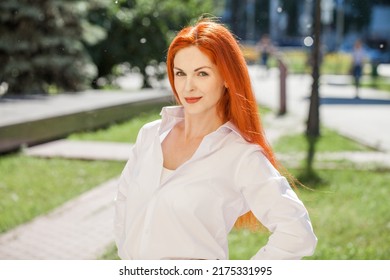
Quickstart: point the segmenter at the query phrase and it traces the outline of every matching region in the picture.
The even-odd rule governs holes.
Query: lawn
[[[39,215],[46,213],[72,198],[114,177],[119,175],[124,165],[124,162],[96,161],[68,160],[56,158],[52,159],[46,159],[29,157],[21,154],[14,154],[0,156],[0,168],[1,172],[0,181],[0,233],[8,230],[20,224],[28,221]]]
[[[153,121],[161,118],[160,115],[161,108],[156,108],[156,109],[146,112],[140,114],[125,122],[114,124],[107,128],[100,129],[95,131],[88,131],[79,133],[71,134],[67,139],[76,140],[103,141],[134,143],[140,129],[145,123]]]
[[[304,202],[310,214],[314,229],[319,241],[315,254],[307,259],[333,260],[344,259],[390,259],[390,208],[387,200],[390,194],[390,189],[388,183],[390,179],[390,172],[370,170],[343,169],[335,170],[317,170],[320,176],[326,180],[321,185],[317,185],[313,190],[298,190],[299,196]],[[255,246],[257,238],[256,234],[245,232],[233,232],[230,237],[231,251],[231,257],[235,259],[245,259],[251,256],[259,246]],[[259,233],[260,239],[256,243],[263,243],[268,233]],[[291,171],[295,173],[296,169]]]
[[[321,136],[316,144],[316,152],[329,152],[352,151],[370,151],[370,148],[366,147],[343,136],[332,130],[322,126],[321,131]],[[277,140],[273,146],[274,150],[280,153],[287,153],[306,152],[308,148],[308,143],[305,136],[302,132],[301,134],[295,134],[287,135]]]
[[[346,53],[327,53],[322,59],[320,70],[320,74],[341,75],[349,75],[352,61],[351,55]],[[306,73],[311,74],[311,68],[308,62],[309,53],[301,50],[297,50],[293,51],[284,51],[282,57],[288,67],[289,74],[301,74]],[[371,88],[390,92],[390,79],[387,77],[372,77],[372,65],[368,61],[365,65],[363,73],[364,76],[361,82],[361,87]],[[270,60],[270,65],[273,67],[278,67],[275,58]]]
[[[300,193],[301,197],[309,210],[319,241],[317,249],[313,259],[390,259],[390,208],[388,202],[390,191],[388,183],[390,179],[390,172],[378,170],[339,169],[341,170],[318,170],[319,175],[327,181],[317,186],[314,191],[305,191]]]
[[[388,78],[382,77],[378,77],[375,79],[371,77],[367,77],[369,78],[363,79],[361,85],[362,87],[371,88],[388,92],[389,94],[390,92],[390,79]]]
[[[90,131],[72,134],[67,138],[74,140],[103,141],[123,142],[130,143],[128,142],[134,143],[136,139],[139,130],[144,124],[161,118],[160,114],[161,108],[157,108],[151,111],[142,113],[126,122],[115,124],[107,128],[96,130],[98,131]],[[259,107],[259,113],[264,116],[272,111],[268,108],[263,106]]]

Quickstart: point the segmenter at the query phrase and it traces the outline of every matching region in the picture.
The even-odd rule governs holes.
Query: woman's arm
[[[125,222],[126,210],[127,190],[129,186],[127,179],[128,175],[131,171],[134,162],[136,157],[134,151],[136,147],[132,147],[131,155],[124,168],[121,175],[119,180],[117,193],[114,199],[115,210],[114,225],[114,231],[115,241],[118,249],[122,248],[122,244],[125,238]]]
[[[261,152],[251,154],[241,167],[242,185],[241,190],[249,207],[260,222],[272,232],[267,244],[259,250],[252,259],[301,259],[302,257],[312,255],[317,243],[317,239],[314,233],[308,213],[305,207],[290,186],[287,180],[278,173]]]
[[[142,140],[142,136],[143,128],[139,131],[135,145],[131,149],[130,155],[128,160],[123,170],[119,179],[118,187],[116,196],[114,200],[115,209],[114,226],[114,232],[115,240],[118,250],[118,255],[121,256],[122,254],[121,252],[122,244],[125,240],[126,211],[127,205],[126,203],[127,199],[127,194],[129,186],[129,180],[131,176],[132,171],[137,160],[138,155],[140,147]]]

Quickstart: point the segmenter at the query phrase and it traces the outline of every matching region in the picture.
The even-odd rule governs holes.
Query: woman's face
[[[217,104],[224,93],[225,89],[224,82],[215,64],[203,53],[196,46],[190,46],[178,51],[174,59],[174,86],[181,103],[184,107],[187,114],[217,114]]]

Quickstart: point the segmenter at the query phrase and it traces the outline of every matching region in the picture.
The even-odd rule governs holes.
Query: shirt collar
[[[183,106],[165,106],[167,107],[163,107],[160,113],[162,120],[160,128],[160,135],[165,132],[169,130],[176,124],[184,119],[184,110]],[[240,137],[244,139],[241,134],[238,128],[230,121],[228,121],[221,126],[215,131],[217,132],[221,132],[225,134],[228,134],[229,132],[233,132],[239,136]]]
[[[176,124],[184,119],[184,108],[181,106],[165,106],[167,107],[163,107],[160,113],[162,119],[161,124],[159,129],[159,133],[160,135],[169,130]]]

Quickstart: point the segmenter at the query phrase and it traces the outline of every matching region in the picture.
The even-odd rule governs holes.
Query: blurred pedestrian
[[[361,39],[360,41],[359,39],[355,41],[353,50],[352,55],[352,68],[351,70],[354,81],[355,89],[355,98],[359,98],[359,93],[360,83],[362,75],[363,70],[363,66],[365,59],[365,54],[363,49]]]
[[[274,47],[270,38],[268,34],[264,34],[258,42],[256,46],[257,51],[259,54],[259,62],[261,66],[265,69],[267,75],[269,68],[269,59],[271,55],[275,52],[275,47]]]
[[[147,124],[142,128],[121,176],[116,200],[115,233],[119,256],[123,259],[224,259],[229,258],[228,245],[228,235],[234,225],[254,227],[260,222],[272,232],[268,242],[254,255],[252,259],[298,259],[312,254],[316,246],[317,240],[314,234],[307,210],[290,186],[289,181],[278,172],[279,167],[262,129],[246,63],[234,36],[223,25],[208,19],[203,19],[193,26],[182,29],[172,41],[167,53],[167,71],[172,90],[179,105],[162,108],[162,119]]]

